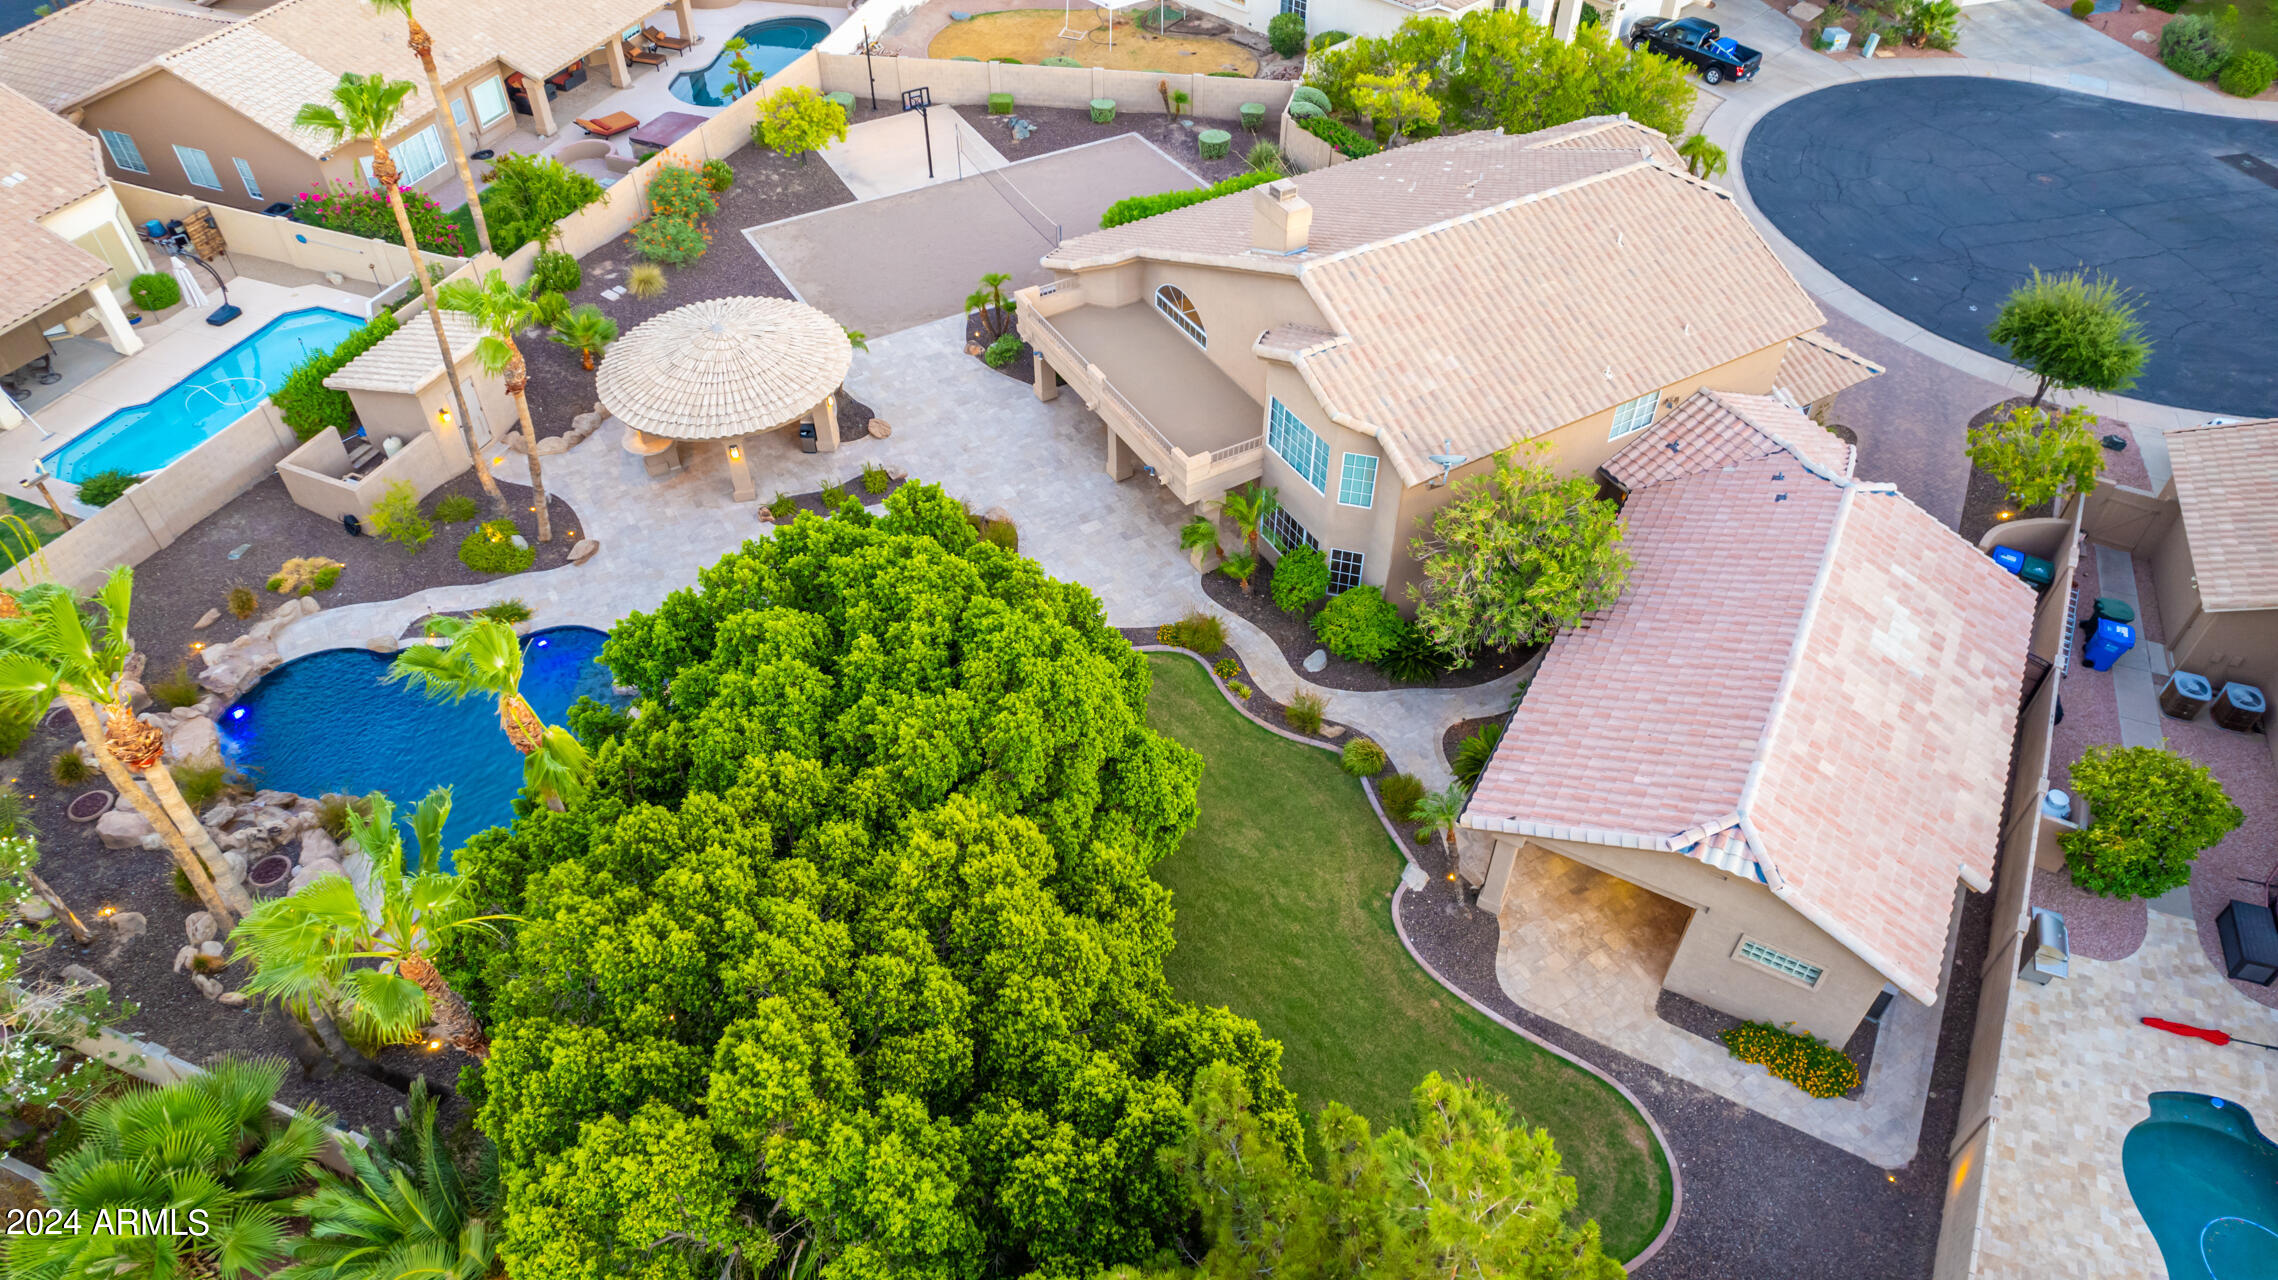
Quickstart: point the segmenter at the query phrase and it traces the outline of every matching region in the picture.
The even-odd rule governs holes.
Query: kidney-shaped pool
[[[447,852],[486,827],[512,822],[512,801],[522,787],[521,759],[498,726],[495,701],[474,696],[455,704],[433,700],[400,684],[381,683],[392,658],[362,649],[321,651],[285,664],[265,677],[222,714],[219,727],[224,758],[256,786],[304,794],[385,792],[405,810],[438,784],[453,787],[453,809],[444,833]],[[568,707],[582,695],[617,704],[609,671],[598,660],[605,633],[581,626],[540,630],[526,637],[522,693],[545,722],[562,725]]]
[[[2150,1116],[2132,1129],[2123,1141],[2123,1169],[2128,1188],[2161,1250],[2169,1280],[2278,1280],[2278,1146],[2265,1139],[2243,1106],[2206,1095],[2181,1092],[2154,1092],[2149,1096]]]

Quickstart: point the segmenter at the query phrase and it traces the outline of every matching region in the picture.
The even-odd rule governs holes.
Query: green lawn
[[[35,546],[42,545],[58,536],[64,531],[62,523],[47,506],[5,496],[5,510],[0,510],[0,515],[20,519],[36,540]],[[19,553],[30,550],[24,544],[23,530],[17,529],[0,536],[0,569],[11,567],[18,561]]]
[[[1180,850],[1157,867],[1156,875],[1174,894],[1177,945],[1165,968],[1178,996],[1252,1017],[1284,1046],[1284,1078],[1309,1113],[1333,1098],[1349,1104],[1379,1126],[1407,1119],[1409,1093],[1428,1071],[1475,1078],[1508,1098],[1519,1120],[1548,1129],[1579,1188],[1582,1213],[1600,1221],[1609,1254],[1632,1258],[1658,1233],[1672,1201],[1667,1160],[1636,1110],[1605,1082],[1483,1017],[1439,986],[1404,950],[1390,922],[1388,903],[1403,864],[1357,781],[1342,772],[1334,755],[1267,734],[1227,705],[1201,667],[1184,656],[1154,654],[1150,722],[1204,756],[1199,824]]]
[[[2240,21],[2235,33],[2237,48],[2254,49],[2278,55],[2278,0],[2235,0]],[[2187,0],[2180,12],[2217,15],[2234,0]]]

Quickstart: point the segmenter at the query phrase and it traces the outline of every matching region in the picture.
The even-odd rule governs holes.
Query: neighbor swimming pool
[[[478,831],[513,820],[512,801],[522,788],[521,760],[498,726],[495,701],[474,696],[456,704],[434,701],[399,684],[380,683],[392,658],[362,649],[320,651],[281,666],[248,691],[220,718],[224,759],[258,786],[307,795],[383,791],[405,811],[438,784],[453,787],[453,809],[445,830],[445,850],[454,851]],[[540,630],[526,637],[522,693],[545,723],[563,725],[567,709],[582,694],[613,703],[612,679],[598,659],[605,633],[581,626]]]
[[[140,474],[162,469],[251,411],[311,354],[330,349],[365,323],[353,315],[321,307],[286,312],[148,402],[117,410],[43,459],[51,472],[71,483],[110,469]]]
[[[2278,1280],[2278,1147],[2263,1136],[2246,1110],[2234,1102],[2195,1093],[2155,1092],[2149,1098],[2150,1116],[2130,1130],[2123,1144],[2123,1167],[2127,1185],[2160,1248],[2169,1280]]]
[[[828,24],[810,17],[774,18],[747,25],[735,33],[750,46],[743,54],[755,73],[763,78],[782,69],[831,32]],[[677,75],[669,90],[682,101],[705,106],[724,106],[737,82],[737,72],[730,67],[731,53],[723,52],[702,70]]]

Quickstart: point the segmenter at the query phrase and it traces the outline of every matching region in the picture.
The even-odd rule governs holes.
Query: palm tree
[[[367,1136],[367,1144],[342,1143],[341,1152],[352,1173],[347,1180],[320,1170],[318,1190],[296,1202],[293,1210],[311,1220],[310,1234],[294,1242],[295,1265],[277,1273],[277,1280],[479,1280],[491,1270],[495,1247],[484,1216],[495,1197],[495,1166],[486,1163],[483,1176],[470,1187],[436,1134],[436,1103],[423,1078],[414,1080],[406,1106],[398,1110],[399,1126],[385,1146]]]
[[[984,274],[980,282],[981,287],[967,296],[964,309],[967,314],[977,311],[981,312],[983,326],[990,339],[1002,336],[1009,326],[1009,314],[1011,306],[1002,289],[1011,279],[1008,273],[992,272]]]
[[[1230,490],[1219,498],[1220,511],[1233,525],[1244,551],[1252,555],[1257,554],[1257,544],[1266,521],[1278,507],[1278,490],[1264,485],[1261,480],[1245,488]]]
[[[553,341],[578,351],[584,370],[593,371],[604,349],[619,337],[619,325],[596,305],[588,303],[574,307],[554,325]]]
[[[474,693],[497,699],[500,728],[524,759],[524,783],[550,808],[559,810],[582,793],[591,768],[585,746],[562,727],[545,725],[518,691],[524,658],[520,640],[509,625],[488,618],[440,618],[429,621],[428,635],[446,640],[444,648],[417,644],[400,652],[383,679],[388,682],[400,680],[453,703]]]
[[[1678,155],[1686,161],[1689,173],[1698,178],[1712,180],[1725,173],[1728,167],[1728,159],[1725,151],[1697,132],[1686,138],[1677,148]]]
[[[383,140],[415,87],[408,81],[390,81],[381,76],[366,76],[346,72],[331,92],[331,104],[305,103],[293,118],[296,127],[318,135],[334,147],[353,137],[367,141],[373,150],[373,180],[386,194],[431,320],[465,442],[480,484],[500,514],[506,510],[506,501],[490,471],[475,432],[474,423],[436,300],[436,292],[402,198],[398,170]]]
[[[374,11],[381,14],[400,12],[407,23],[408,47],[420,63],[427,79],[430,94],[438,109],[437,129],[445,135],[463,187],[474,224],[479,250],[489,252],[491,243],[484,212],[462,139],[443,105],[446,101],[442,83],[434,56],[432,39],[413,13],[413,0],[367,0]]]
[[[0,1273],[28,1280],[109,1280],[122,1275],[158,1277],[264,1275],[284,1255],[288,1199],[304,1184],[328,1138],[324,1114],[306,1109],[284,1120],[270,1107],[287,1067],[281,1060],[225,1061],[165,1087],[121,1093],[95,1105],[79,1117],[80,1144],[54,1162],[47,1179],[47,1204],[91,1226],[76,1233],[8,1235],[0,1252]],[[98,1231],[91,1228],[99,1213],[172,1211],[179,1231]]]
[[[522,432],[537,520],[538,542],[551,540],[549,502],[543,479],[538,443],[526,396],[528,381],[527,366],[514,337],[517,331],[530,324],[535,309],[529,284],[511,285],[500,270],[493,269],[478,284],[472,281],[453,281],[434,297],[432,305],[469,315],[483,333],[476,350],[485,372],[505,375],[505,388],[514,402]]]
[[[742,36],[734,36],[723,42],[722,51],[730,56],[729,67],[737,76],[737,97],[749,92],[758,74],[746,55],[749,44]]]
[[[488,1057],[488,1042],[470,1008],[428,958],[449,934],[505,917],[474,915],[460,876],[441,870],[441,831],[451,809],[448,787],[431,791],[413,812],[411,823],[419,850],[417,873],[408,873],[393,807],[387,796],[374,792],[362,813],[352,806],[346,814],[350,832],[371,865],[367,876],[324,875],[294,894],[257,905],[231,935],[242,956],[252,959],[254,971],[243,990],[277,998],[303,1017],[314,1004],[336,1007],[362,1037],[387,1044],[416,1040],[432,1020],[445,1040],[480,1060]],[[377,967],[354,963],[377,959]]]
[[[1438,836],[1444,854],[1452,858],[1452,845],[1455,829],[1461,818],[1468,795],[1463,785],[1457,782],[1438,792],[1428,792],[1418,801],[1412,812],[1412,819],[1422,825],[1418,833],[1421,838],[1428,831]]]
[[[134,573],[124,565],[113,570],[90,606],[73,590],[49,583],[0,594],[8,602],[0,617],[0,721],[27,724],[60,698],[73,715],[82,735],[115,790],[162,836],[176,865],[220,928],[227,929],[237,917],[213,881],[208,868],[226,866],[219,850],[179,790],[164,763],[164,733],[139,718],[118,695],[124,664],[134,647],[128,632]],[[148,792],[134,780],[137,773],[150,786]]]
[[[1208,556],[1221,553],[1217,526],[1206,517],[1196,516],[1180,528],[1180,544],[1198,571]]]

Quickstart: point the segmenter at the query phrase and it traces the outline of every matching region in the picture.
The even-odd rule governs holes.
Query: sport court
[[[1055,231],[1071,237],[1096,229],[1104,209],[1123,197],[1201,185],[1196,176],[1141,137],[1118,136],[1003,166],[975,176],[817,212],[747,230],[745,234],[801,298],[850,328],[875,337],[958,313],[984,273],[1005,272],[1012,277],[1007,290],[1049,280],[1038,261],[1056,244]],[[959,158],[936,154],[936,165],[954,170]]]

